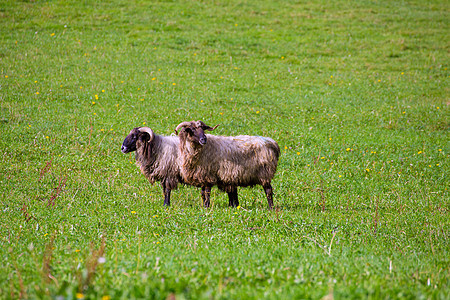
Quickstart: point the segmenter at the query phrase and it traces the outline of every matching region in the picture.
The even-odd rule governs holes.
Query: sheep
[[[267,197],[269,208],[273,209],[273,192],[271,181],[276,171],[280,150],[279,146],[273,139],[265,137],[244,135],[236,136],[223,136],[205,135],[204,131],[213,131],[218,125],[212,128],[201,121],[181,122],[175,130],[180,139],[178,160],[181,176],[184,182],[191,185],[202,187],[202,197],[207,208],[210,203],[209,199],[211,187],[215,185],[220,189],[228,193],[230,206],[239,206],[237,187],[244,187],[258,185],[262,185]]]
[[[170,196],[171,190],[176,189],[179,183],[183,183],[177,163],[178,150],[179,146],[179,138],[176,136],[162,136],[154,134],[153,130],[147,127],[139,127],[131,130],[125,139],[121,147],[121,152],[126,153],[136,151],[136,164],[139,166],[142,173],[152,184],[156,181],[160,181],[163,189],[164,197],[164,206],[170,206]]]

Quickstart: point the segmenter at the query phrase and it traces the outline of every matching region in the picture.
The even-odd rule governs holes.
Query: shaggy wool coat
[[[210,186],[217,185],[221,190],[228,191],[229,188],[240,186],[244,187],[249,186],[270,184],[276,171],[280,149],[278,145],[273,139],[265,137],[244,135],[229,137],[222,136],[206,135],[207,139],[206,144],[202,146],[188,141],[186,133],[180,133],[180,153],[178,157],[181,176],[186,183],[196,186]]]
[[[142,173],[152,184],[156,181],[161,181],[161,184],[166,188],[171,190],[177,188],[177,184],[183,182],[180,175],[179,167],[177,163],[177,159],[179,148],[179,138],[175,136],[164,136],[154,135],[154,139],[150,142],[136,141],[136,162]]]

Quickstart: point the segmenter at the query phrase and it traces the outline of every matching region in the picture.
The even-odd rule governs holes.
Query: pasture
[[[450,9],[447,1],[321,1],[123,1],[6,1],[0,3],[0,299],[297,299],[362,299],[448,299],[450,295],[449,140],[449,31]],[[211,126],[220,124],[213,135],[259,135],[274,138],[282,150],[273,184],[275,210],[269,210],[262,187],[238,189],[240,208],[229,208],[227,195],[213,188],[210,209],[202,208],[199,188],[183,186],[172,192],[170,208],[163,207],[163,196],[160,184],[150,185],[135,165],[134,154],[121,154],[121,142],[133,127],[149,126],[158,134],[171,135],[180,121],[201,120]]]

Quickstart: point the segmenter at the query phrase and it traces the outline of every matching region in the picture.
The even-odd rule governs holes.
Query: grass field
[[[0,4],[0,226],[0,298],[104,299],[322,299],[368,298],[373,299],[449,299],[450,293],[449,149],[450,11],[448,1],[259,1],[5,1]],[[270,136],[279,143],[282,153],[273,183],[275,210],[269,211],[262,187],[239,189],[240,209],[229,209],[227,195],[213,188],[211,209],[202,208],[199,189],[182,186],[172,193],[171,208],[164,208],[161,186],[149,184],[136,167],[133,154],[121,154],[120,145],[132,127],[149,126],[158,134],[170,135],[179,122],[192,120],[202,120],[209,125],[222,124],[213,133],[220,136],[244,134]]]

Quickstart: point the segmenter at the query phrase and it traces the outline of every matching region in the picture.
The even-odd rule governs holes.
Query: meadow
[[[2,1],[0,7],[0,299],[450,299],[449,91],[450,8],[447,1],[368,1],[289,0],[285,1],[144,1],[136,0],[86,1]],[[262,187],[239,189],[240,208],[229,208],[227,195],[213,188],[211,209],[203,209],[198,188],[182,186],[172,193],[171,207],[163,207],[162,187],[149,184],[136,167],[133,153],[121,154],[120,145],[133,127],[148,126],[160,135],[171,135],[180,121],[201,120],[212,126],[220,124],[213,135],[265,135],[277,141],[282,151],[273,184],[275,210],[269,210]]]

